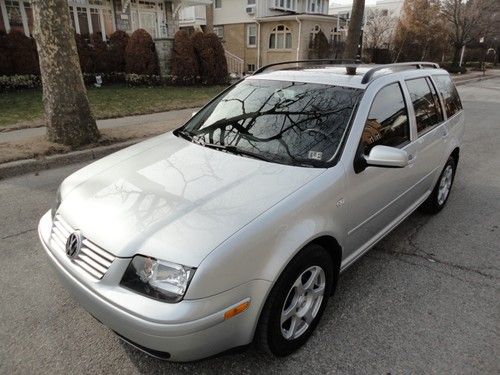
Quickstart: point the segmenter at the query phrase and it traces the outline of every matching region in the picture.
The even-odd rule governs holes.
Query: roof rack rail
[[[361,60],[351,59],[312,59],[308,60],[296,60],[279,62],[266,65],[256,70],[253,74],[254,75],[261,73],[267,70],[272,67],[282,65],[298,63],[318,64],[333,65],[343,65],[348,66],[357,65],[361,64]]]
[[[414,69],[433,68],[438,69],[440,68],[439,64],[431,62],[406,62],[402,63],[397,63],[381,65],[373,68],[366,72],[363,76],[361,83],[364,84],[370,82],[376,72],[384,69],[397,68],[409,68],[413,67]]]

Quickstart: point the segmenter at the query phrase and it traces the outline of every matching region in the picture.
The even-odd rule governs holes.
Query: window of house
[[[439,75],[435,76],[432,76],[437,85],[437,87],[443,98],[446,112],[449,118],[462,109],[461,101],[456,88],[451,79],[448,75]]]
[[[257,40],[257,29],[256,25],[252,24],[253,25],[247,25],[247,47],[256,47]]]
[[[430,83],[427,78],[419,78],[405,81],[409,91],[415,114],[417,129],[419,135],[429,130],[429,129],[443,120],[439,101],[433,87]]]
[[[274,8],[279,9],[292,11],[296,11],[296,4],[297,0],[272,0],[273,2],[271,3]]]
[[[114,25],[111,1],[109,0],[69,0],[69,7],[71,20],[76,32],[87,38],[88,38],[90,34],[100,34],[105,41],[114,31]],[[134,5],[138,0],[133,0]],[[134,15],[132,11],[132,20]]]
[[[90,8],[90,16],[92,27],[92,33],[94,33],[102,35],[102,32],[100,18],[99,9],[94,8]]]
[[[221,8],[222,6],[221,4],[222,0],[215,0],[214,2],[214,6],[217,10],[217,8]]]
[[[0,32],[6,32],[6,27],[4,21],[4,15],[2,9],[2,7],[0,7]]]
[[[256,69],[256,65],[254,64],[248,64],[247,67],[247,71],[250,72],[254,72]]]
[[[292,34],[290,29],[284,25],[277,25],[272,31],[270,35],[269,44],[269,49],[292,49]]]
[[[376,95],[373,101],[362,135],[362,141],[364,144],[364,154],[368,155],[371,149],[377,145],[382,145],[394,147],[401,147],[410,141],[410,133],[407,109],[399,83],[393,83],[381,89]]]
[[[87,12],[86,8],[82,7],[78,7],[76,8],[77,12],[77,19],[79,27],[80,33],[84,37],[88,38],[90,34],[90,31],[88,21]]]
[[[323,0],[309,0],[308,5],[308,11],[312,13],[323,13],[324,11],[324,4]]]
[[[252,6],[256,5],[256,0],[247,0],[247,6]]]
[[[22,17],[21,10],[19,5],[19,1],[7,0],[5,2],[7,17],[10,26],[10,30],[15,30],[19,31],[24,32],[23,20]]]
[[[309,40],[309,48],[313,48],[314,43],[314,39],[321,29],[322,28],[318,25],[315,25],[311,30]]]
[[[223,38],[224,36],[224,30],[223,26],[215,26],[213,27],[213,31],[219,38]]]

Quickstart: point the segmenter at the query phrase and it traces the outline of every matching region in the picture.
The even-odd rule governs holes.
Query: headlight
[[[56,193],[56,197],[51,208],[51,212],[52,218],[53,220],[55,216],[58,209],[60,205],[62,200],[61,197],[60,187],[59,187]]]
[[[123,286],[152,298],[168,302],[179,302],[183,297],[194,274],[195,269],[181,265],[140,255],[136,255],[130,263],[120,283]]]

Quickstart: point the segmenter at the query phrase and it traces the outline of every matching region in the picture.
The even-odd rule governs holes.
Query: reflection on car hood
[[[69,177],[62,185],[63,202],[59,210],[66,221],[90,240],[118,257],[129,257],[139,253],[191,266],[198,266],[205,256],[226,239],[269,208],[325,170],[287,166],[234,155],[206,148],[176,137],[170,133],[118,152],[86,167]]]

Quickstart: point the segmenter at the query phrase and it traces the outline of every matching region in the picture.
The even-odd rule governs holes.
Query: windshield
[[[247,79],[234,86],[199,112],[182,128],[176,134],[207,147],[211,147],[224,151],[274,162],[292,165],[326,167],[335,157],[354,111],[363,91],[358,89],[319,84],[252,79]]]

